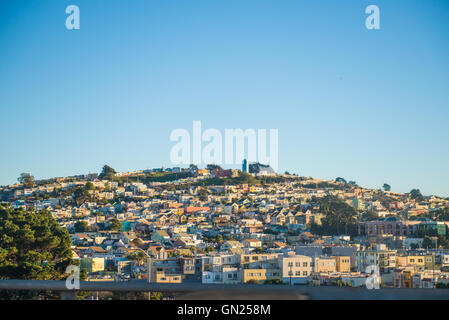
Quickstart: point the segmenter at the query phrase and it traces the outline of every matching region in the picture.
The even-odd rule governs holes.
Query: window
[[[303,267],[307,267],[308,265],[308,263],[307,262],[303,262]]]
[[[228,279],[231,279],[232,278],[232,274],[229,273],[228,275]]]
[[[296,267],[300,267],[300,262],[296,262]]]
[[[307,276],[308,272],[307,271],[303,271],[303,276]]]
[[[300,276],[300,274],[301,276],[300,271],[296,271],[296,276]]]
[[[291,267],[293,267],[293,262],[288,262],[288,266]]]

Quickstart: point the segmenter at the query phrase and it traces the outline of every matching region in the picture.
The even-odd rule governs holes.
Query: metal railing
[[[104,292],[161,292],[173,294],[175,299],[184,300],[300,300],[308,299],[317,300],[449,300],[449,289],[409,289],[387,288],[369,290],[365,288],[339,287],[322,286],[318,287],[305,286],[237,284],[233,285],[189,283],[172,284],[150,283],[144,280],[113,282],[80,281],[80,286],[78,290],[68,290],[65,281],[43,280],[0,280],[0,290],[49,290],[61,292],[61,299],[76,299],[77,291]]]

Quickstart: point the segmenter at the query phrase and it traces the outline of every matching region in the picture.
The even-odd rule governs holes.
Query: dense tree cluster
[[[114,218],[109,221],[109,230],[116,231],[120,231],[122,228],[122,223],[116,218]]]
[[[221,166],[214,164],[208,164],[206,168],[208,168],[206,169],[212,171],[215,170],[223,170]]]
[[[312,225],[312,232],[325,235],[339,235],[344,234],[349,235],[353,235],[357,234],[357,229],[356,225],[357,221],[357,213],[355,209],[339,199],[332,196],[326,196],[326,197],[315,199],[313,200],[319,205],[321,213],[326,216],[321,220],[322,226]]]
[[[33,209],[27,210],[23,208],[13,208],[9,205],[5,204],[0,204],[0,278],[23,279],[61,279],[64,277],[66,268],[72,262],[71,240],[66,229],[61,228],[49,211],[39,211]]]
[[[111,167],[107,165],[104,165],[102,169],[102,172],[98,175],[99,179],[103,179],[112,180],[117,172]]]
[[[421,193],[419,189],[412,189],[409,194],[411,198],[419,202],[424,200],[424,197]]]
[[[23,184],[26,187],[31,187],[35,185],[35,180],[34,176],[33,176],[29,173],[21,173],[20,177],[18,179],[19,183]]]

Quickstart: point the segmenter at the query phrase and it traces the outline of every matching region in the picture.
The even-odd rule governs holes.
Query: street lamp
[[[292,264],[294,263],[290,262],[289,265],[290,269],[289,273],[290,279],[290,285],[292,285],[292,274],[293,276],[292,267],[293,265]]]

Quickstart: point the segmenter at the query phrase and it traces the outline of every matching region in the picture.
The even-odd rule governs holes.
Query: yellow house
[[[315,258],[314,259],[314,271],[318,273],[335,273],[336,271],[336,262],[335,258],[327,258],[329,257],[323,258],[317,257]]]
[[[242,277],[243,283],[246,283],[251,280],[254,281],[264,282],[266,279],[267,281],[266,272],[268,270],[264,269],[245,269],[243,270],[242,271]]]
[[[421,270],[425,269],[426,261],[425,263],[426,258],[425,260],[426,257],[421,255],[407,255],[409,256],[405,256],[406,260],[407,266],[411,266],[415,268],[416,269]]]
[[[167,274],[163,271],[157,271],[156,274],[156,283],[182,283],[182,275],[178,274]]]
[[[402,273],[403,287],[406,288],[413,288],[413,276],[414,272],[410,270],[404,270]]]
[[[242,272],[242,279],[243,283],[247,283],[249,281],[257,281],[261,283],[262,283],[266,280],[270,280],[281,279],[281,273],[280,269],[243,269]]]
[[[240,263],[243,269],[277,269],[279,266],[278,259],[279,253],[263,253],[259,254],[240,254]]]
[[[410,266],[412,267],[404,267],[395,269],[393,279],[394,287],[399,288],[412,288],[413,286],[413,276],[415,272],[414,267]]]
[[[336,271],[338,272],[342,272],[347,273],[351,271],[351,260],[350,256],[335,256],[331,257],[334,258],[336,262]]]
[[[257,192],[257,188],[254,186],[250,186],[249,188],[249,192],[252,193],[253,193]]]
[[[397,268],[401,268],[406,267],[408,262],[407,261],[407,257],[405,256],[397,256],[396,259],[396,266]]]
[[[312,263],[313,259],[310,257],[302,255],[284,255],[279,261],[279,266],[282,272],[283,281],[287,283],[307,283],[308,279],[312,274],[313,270]]]
[[[95,272],[104,271],[104,268],[105,262],[104,258],[92,258],[92,272]]]

